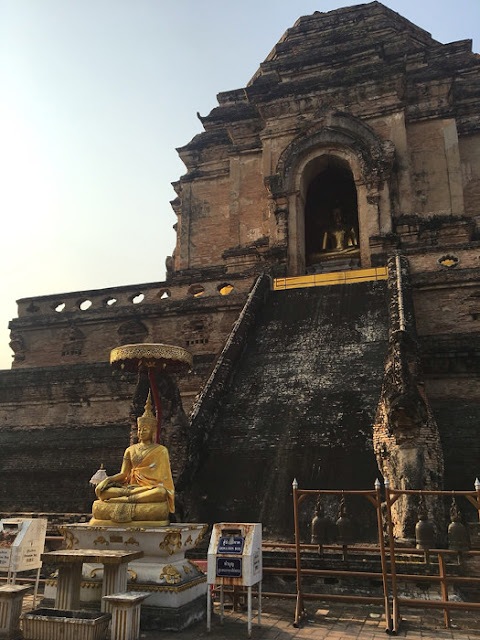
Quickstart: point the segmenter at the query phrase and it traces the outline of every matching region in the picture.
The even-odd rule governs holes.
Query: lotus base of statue
[[[113,502],[97,500],[92,504],[92,518],[88,524],[95,526],[110,526],[127,525],[132,522],[137,526],[159,527],[169,525],[169,511],[167,502],[157,503],[145,503]]]

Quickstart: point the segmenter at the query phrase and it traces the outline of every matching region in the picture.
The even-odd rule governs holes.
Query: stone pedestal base
[[[202,595],[176,608],[170,607],[150,607],[146,606],[142,607],[142,612],[141,625],[143,630],[158,630],[156,629],[175,631],[180,631],[205,618],[206,604],[206,593],[202,593]]]
[[[308,274],[313,274],[340,271],[345,271],[353,269],[360,269],[361,267],[358,249],[353,251],[347,251],[343,254],[339,253],[330,255],[320,254],[320,259],[316,262],[308,266],[306,270]]]
[[[180,523],[163,527],[119,526],[93,526],[85,524],[69,525],[62,529],[68,548],[81,549],[110,549],[144,551],[144,557],[128,564],[128,591],[150,593],[141,610],[141,628],[180,630],[205,617],[207,587],[205,574],[195,563],[185,558],[185,552],[197,546],[207,529],[207,525]],[[103,566],[84,563],[83,568],[80,602],[81,608],[100,607]],[[55,598],[56,581],[51,580],[46,583],[45,597],[48,602]]]
[[[137,592],[122,593],[103,596],[103,600],[109,602],[111,609],[112,618],[111,633],[111,640],[138,640],[140,635],[140,612],[142,602],[150,595]]]
[[[22,637],[19,622],[22,609],[23,597],[33,587],[24,585],[10,584],[0,585],[0,638],[7,640],[14,640]]]

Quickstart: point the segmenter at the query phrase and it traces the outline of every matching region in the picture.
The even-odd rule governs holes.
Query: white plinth
[[[111,640],[138,640],[140,635],[140,612],[142,602],[149,597],[149,593],[131,592],[109,595],[103,596],[103,600],[108,602],[111,608],[112,619],[111,634]]]
[[[33,587],[24,585],[10,584],[0,585],[0,638],[7,640],[14,640],[22,637],[20,629],[19,621],[22,609],[23,597]]]
[[[151,594],[142,607],[142,627],[148,628],[148,620],[153,619],[158,628],[179,630],[204,617],[204,605],[207,587],[205,573],[194,563],[184,558],[186,551],[195,548],[204,536],[207,526],[202,524],[179,523],[157,528],[108,526],[91,526],[87,524],[68,525],[61,529],[69,549],[103,549],[137,551],[143,551],[144,557],[128,564],[128,581],[127,590],[132,591],[147,592]],[[81,606],[100,606],[103,571],[102,565],[84,563],[81,587]],[[56,580],[49,580],[45,589],[45,599],[55,599]]]

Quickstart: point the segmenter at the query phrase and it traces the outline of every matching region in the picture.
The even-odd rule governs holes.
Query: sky
[[[0,370],[11,367],[8,322],[17,315],[16,300],[20,298],[164,280],[166,256],[173,251],[175,215],[168,202],[175,197],[171,184],[186,171],[175,150],[203,129],[195,113],[206,115],[215,105],[218,92],[244,87],[284,32],[301,16],[360,3],[353,0],[153,0],[0,0]],[[431,33],[435,39],[443,43],[472,38],[474,50],[480,52],[480,0],[384,0],[384,4]]]

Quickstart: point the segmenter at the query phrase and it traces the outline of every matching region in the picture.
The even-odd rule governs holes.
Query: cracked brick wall
[[[106,364],[70,366],[0,373],[0,417],[2,424],[0,431],[0,510],[7,512],[24,511],[40,511],[89,513],[94,495],[88,481],[103,461],[108,471],[113,472],[119,467],[130,433],[130,406],[135,382],[123,376],[112,376],[111,368]]]

